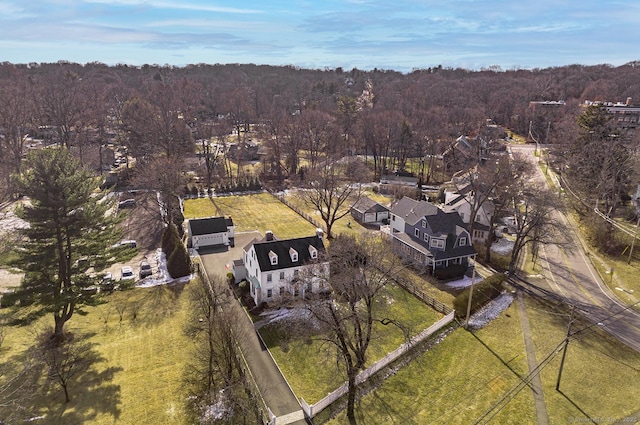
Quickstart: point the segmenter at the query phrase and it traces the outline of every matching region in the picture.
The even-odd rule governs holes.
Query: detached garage
[[[350,210],[351,214],[358,222],[362,224],[379,222],[389,218],[389,210],[384,206],[363,195],[356,203],[352,205]]]
[[[212,246],[216,246],[229,245],[229,229],[227,224],[227,220],[223,217],[208,217],[210,218],[194,219],[189,220],[188,225],[188,234],[191,241],[191,246],[195,249]],[[231,230],[233,231],[233,226]]]

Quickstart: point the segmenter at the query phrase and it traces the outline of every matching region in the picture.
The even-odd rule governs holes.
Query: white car
[[[121,269],[121,276],[120,280],[122,281],[131,280],[135,280],[136,277],[134,273],[132,268],[129,266],[123,266]]]

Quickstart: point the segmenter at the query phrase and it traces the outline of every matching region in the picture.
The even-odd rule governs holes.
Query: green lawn
[[[333,235],[344,234],[354,234],[367,233],[371,231],[358,223],[349,213],[333,224],[332,231]],[[300,195],[295,193],[295,191],[291,191],[286,197],[288,201],[312,217],[318,222],[322,224],[324,229],[324,224],[321,219],[319,212],[306,204],[303,200]],[[387,206],[391,203],[392,199],[384,195],[368,190],[363,190],[363,196],[367,196],[383,205]],[[343,208],[348,209],[355,200],[351,200],[346,202]]]
[[[313,338],[307,341],[297,340],[284,343],[270,326],[260,330],[271,352],[297,396],[303,398],[310,403],[315,403],[332,391],[340,384],[346,380],[346,376],[337,372],[334,347]],[[415,335],[441,318],[441,314],[435,312],[402,289],[395,286],[390,286],[382,299],[382,307],[376,315],[380,318],[393,318],[408,328],[411,335]],[[396,326],[390,325],[386,326],[376,323],[374,337],[368,352],[368,366],[395,349],[405,341],[403,334]]]
[[[361,423],[374,424],[472,424],[509,393],[528,372],[517,302],[513,303],[500,317],[481,330],[471,333],[463,329],[458,329],[439,344],[386,380],[378,389],[364,397],[358,404],[357,411]],[[543,391],[550,423],[589,422],[588,418],[607,418],[606,423],[634,415],[640,408],[636,402],[640,397],[640,354],[633,352],[596,329],[593,333],[585,332],[583,340],[570,343],[564,369],[561,388],[564,394],[554,391],[561,357],[559,352],[542,371]],[[527,300],[526,305],[538,362],[542,360],[563,340],[568,322],[568,315],[555,311],[554,307]],[[512,398],[489,422],[497,424],[533,424],[537,422],[531,389],[526,387]],[[343,412],[328,423],[334,425],[348,423]]]
[[[44,416],[37,424],[71,424],[90,423],[94,424],[187,423],[184,410],[186,394],[181,380],[186,361],[189,357],[189,341],[182,333],[187,314],[188,284],[184,290],[177,288],[173,290],[165,286],[116,292],[106,297],[108,303],[87,309],[87,316],[74,315],[68,323],[68,330],[76,334],[90,334],[89,340],[102,360],[70,385],[71,402],[65,405],[62,390],[40,377],[32,398],[25,403],[33,416]],[[48,315],[29,326],[9,326],[0,355],[5,366],[16,370],[26,350],[34,342],[34,332],[46,326],[52,326],[53,319]],[[123,305],[125,309],[121,323],[117,308]],[[7,416],[2,411],[0,406],[0,418]]]
[[[233,217],[236,232],[259,230],[263,235],[266,230],[272,230],[277,237],[284,238],[289,238],[313,235],[315,231],[315,227],[273,196],[267,193],[250,195],[209,198],[203,198],[185,201],[185,218],[192,218],[224,215]]]

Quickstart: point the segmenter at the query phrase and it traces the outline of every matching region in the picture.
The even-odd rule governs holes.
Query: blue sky
[[[404,72],[438,65],[476,69],[497,65],[504,69],[545,67],[572,64],[621,64],[640,59],[640,2],[636,0],[413,0],[271,0],[261,1],[195,0],[0,0],[0,60],[16,63],[69,61],[83,63],[97,61],[109,64],[168,64],[180,66],[195,63],[248,63],[278,65],[294,65],[307,68],[392,69]]]

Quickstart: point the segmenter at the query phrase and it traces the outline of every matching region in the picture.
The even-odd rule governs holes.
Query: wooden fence
[[[312,224],[317,228],[322,229],[326,231],[325,227],[308,214],[300,209],[300,208],[293,204],[288,200],[286,198],[283,194],[279,193],[270,193],[280,201],[299,215],[303,218],[308,221]]]

